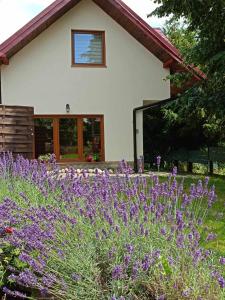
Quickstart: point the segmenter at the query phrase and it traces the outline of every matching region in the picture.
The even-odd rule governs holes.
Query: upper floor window
[[[77,30],[73,30],[72,33],[72,65],[77,66],[105,66],[106,62],[105,61],[105,32],[101,31],[95,31]]]

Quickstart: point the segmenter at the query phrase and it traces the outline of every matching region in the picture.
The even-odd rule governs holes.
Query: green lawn
[[[217,236],[215,240],[206,243],[203,245],[209,249],[216,250],[219,255],[225,255],[225,176],[212,176],[209,182],[209,186],[215,185],[218,198],[218,201],[213,206],[210,210],[209,214],[205,220],[204,225],[204,229],[206,233],[205,236],[210,232],[214,232]],[[200,179],[204,180],[205,176],[193,175],[185,176],[184,184],[186,189],[188,189],[191,183],[196,183]]]

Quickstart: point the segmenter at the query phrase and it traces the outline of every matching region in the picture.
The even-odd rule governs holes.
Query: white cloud
[[[24,25],[42,10],[55,0],[0,0],[0,43],[2,42],[10,36]],[[165,19],[151,18],[147,18],[147,14],[149,14],[156,6],[152,0],[122,0],[152,26],[155,27],[159,27],[163,25]]]

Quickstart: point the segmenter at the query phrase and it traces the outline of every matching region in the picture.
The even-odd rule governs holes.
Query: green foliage
[[[51,158],[52,154],[48,153],[49,154],[41,155],[37,158],[39,159],[37,160],[48,162]]]
[[[10,267],[14,267],[18,270],[21,270],[27,266],[28,265],[24,263],[19,260],[19,256],[21,252],[21,250],[12,246],[11,244],[4,241],[5,242],[0,242],[0,287],[7,286],[11,285],[13,282],[13,280],[9,279],[10,271],[8,268],[10,265]]]
[[[165,35],[166,35],[174,46],[179,50],[181,54],[186,60],[187,61],[192,50],[195,45],[196,47],[197,41],[197,36],[196,31],[191,31],[187,29],[187,25],[183,22],[179,22],[179,21],[173,18],[165,22],[164,31]]]
[[[207,76],[208,80],[204,87],[217,92],[224,88],[225,82],[225,70],[224,66],[225,60],[225,0],[206,0],[202,1],[190,0],[189,1],[183,0],[179,1],[173,0],[169,1],[165,0],[155,0],[154,2],[159,4],[159,7],[151,14],[158,15],[159,17],[172,15],[172,19],[166,24],[166,32],[171,40],[176,45],[183,55],[185,59],[188,58],[188,61],[198,66],[200,65]],[[179,25],[180,19],[182,23],[186,25]]]
[[[145,122],[145,129],[153,139],[158,137],[158,142],[163,144],[161,148],[166,147],[165,143],[167,142],[167,150],[175,145],[182,147],[197,149],[210,145],[216,146],[224,144],[225,138],[225,49],[225,0],[220,0],[216,1],[212,0],[206,0],[202,1],[198,0],[169,0],[154,0],[160,6],[150,15],[156,15],[160,17],[167,16],[171,16],[171,19],[166,23],[164,31],[173,44],[178,48],[186,63],[193,64],[203,70],[206,75],[207,79],[188,89],[180,98],[180,100],[166,106],[159,112],[149,112]],[[171,80],[174,85],[181,88],[187,79],[187,74],[179,73],[171,75]],[[159,126],[153,134],[151,134],[152,118],[156,120],[156,116],[161,118],[159,122],[163,126]],[[146,148],[150,148],[151,139],[146,145]],[[168,134],[173,136],[164,138]],[[174,134],[177,138],[175,142]]]
[[[166,0],[155,0],[154,2],[160,5],[153,13],[154,15],[158,15],[159,17],[172,15],[174,19],[179,20],[181,17],[186,22],[188,31],[196,32],[196,37],[198,38],[198,42],[194,49],[194,53],[193,58],[195,58],[192,63],[197,63],[206,64],[217,55],[223,52],[225,47],[225,42],[224,38],[225,34],[225,25],[224,21],[225,17],[225,0],[203,0],[205,1],[197,0],[179,0],[181,1],[173,0],[168,1]]]

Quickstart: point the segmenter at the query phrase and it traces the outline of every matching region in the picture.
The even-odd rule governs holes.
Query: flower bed
[[[0,160],[0,225],[3,233],[0,238],[0,279],[2,295],[8,295],[17,299],[45,299],[52,296],[56,299],[65,300],[73,299],[84,300],[106,299],[113,300],[178,299],[203,300],[225,299],[224,257],[218,257],[201,247],[202,240],[214,238],[211,236],[205,236],[201,225],[209,210],[216,200],[215,187],[209,187],[208,180],[191,185],[189,193],[183,192],[183,184],[177,182],[175,173],[162,183],[155,174],[148,180],[143,177],[131,178],[129,169],[123,161],[121,167],[125,177],[110,177],[107,171],[103,175],[76,177],[74,169],[68,169],[62,179],[58,168],[51,159],[51,172],[46,164],[35,161],[29,161],[19,157],[14,161],[10,154],[4,154]]]

